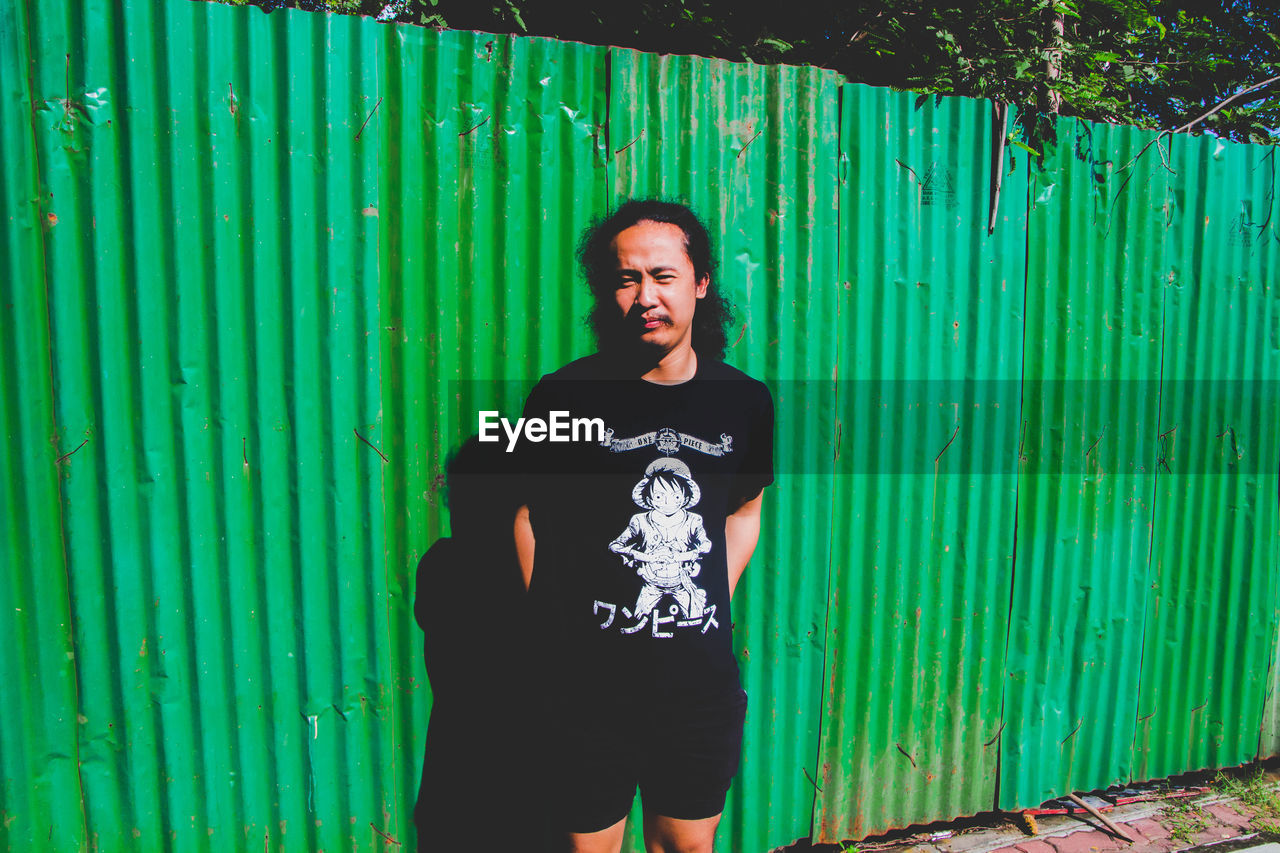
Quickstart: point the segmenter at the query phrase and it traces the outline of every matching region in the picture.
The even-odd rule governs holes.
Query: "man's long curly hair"
[[[653,199],[629,200],[607,217],[597,222],[586,231],[579,245],[578,258],[594,299],[588,322],[600,351],[607,351],[617,343],[620,318],[613,297],[617,284],[617,256],[613,241],[621,231],[644,221],[676,225],[685,233],[684,248],[694,268],[695,281],[707,276],[709,283],[705,296],[697,302],[692,323],[692,347],[700,355],[723,360],[727,344],[727,328],[733,320],[732,308],[719,291],[713,274],[715,265],[712,243],[706,228],[688,206],[679,203]]]

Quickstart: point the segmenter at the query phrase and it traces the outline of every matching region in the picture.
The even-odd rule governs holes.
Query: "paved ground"
[[[1134,841],[1129,844],[1113,836],[1100,821],[1086,813],[1034,816],[1034,827],[1012,815],[993,814],[925,828],[913,833],[900,832],[854,845],[810,845],[803,841],[774,853],[837,853],[843,850],[861,853],[1105,853],[1113,850],[1128,853],[1167,853],[1196,850],[1205,853],[1280,853],[1280,838],[1257,832],[1250,809],[1237,800],[1213,792],[1178,800],[1157,800],[1118,805],[1104,814]],[[1179,804],[1188,803],[1198,808],[1204,828],[1179,838]]]
[[[1015,826],[988,828],[954,835],[950,838],[911,843],[902,848],[903,852],[924,853],[1100,853],[1125,850],[1131,853],[1170,853],[1242,837],[1264,843],[1250,824],[1250,816],[1235,802],[1219,797],[1210,797],[1195,801],[1205,815],[1207,826],[1187,840],[1172,837],[1173,823],[1161,812],[1169,806],[1167,802],[1149,802],[1117,807],[1106,816],[1134,841],[1130,844],[1116,838],[1096,819],[1086,814],[1042,816],[1036,818],[1038,833],[1031,837]]]

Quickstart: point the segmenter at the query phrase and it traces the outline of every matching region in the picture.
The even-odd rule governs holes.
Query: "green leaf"
[[[522,32],[528,32],[528,30],[518,8],[512,0],[507,0],[508,9]]]
[[[1011,138],[1007,141],[1012,145],[1022,149],[1034,156],[1041,157],[1040,153],[1019,139]]]

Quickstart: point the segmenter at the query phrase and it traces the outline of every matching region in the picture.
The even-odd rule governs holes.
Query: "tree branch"
[[[1278,75],[1242,90],[1220,102],[1201,116],[1171,132],[1177,133],[1186,131],[1195,125],[1211,116],[1234,101],[1245,95],[1265,87],[1280,80],[1280,75]]]
[[[1117,174],[1127,169],[1135,163],[1153,144],[1157,144],[1162,136],[1186,131],[1195,125],[1209,117],[1242,96],[1263,88],[1280,80],[1280,76],[1275,76],[1245,89],[1223,100],[1201,116],[1173,130],[1162,130],[1150,141],[1129,161],[1117,170]],[[1165,167],[1171,172],[1173,171],[1166,160]],[[1163,151],[1161,150],[1162,159],[1164,159]]]
[[[876,23],[886,12],[882,9],[855,31],[844,45],[839,46],[830,56],[824,64],[829,66],[839,54],[856,43],[861,41],[870,35],[872,25]]]

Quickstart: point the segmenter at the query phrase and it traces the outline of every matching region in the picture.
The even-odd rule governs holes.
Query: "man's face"
[[[697,301],[705,296],[708,285],[708,277],[696,278],[693,265],[684,247],[685,237],[682,229],[674,224],[642,221],[618,233],[613,243],[617,256],[617,280],[615,299],[622,316],[620,332],[665,354],[691,344],[691,328]]]

